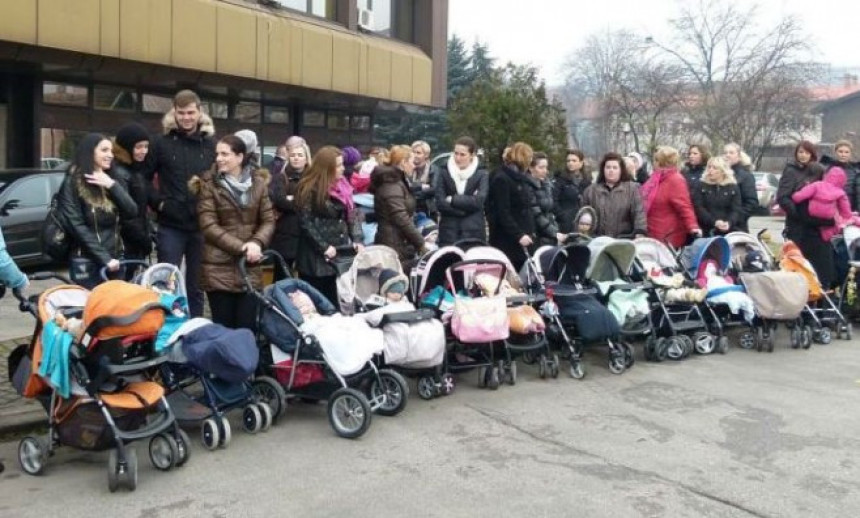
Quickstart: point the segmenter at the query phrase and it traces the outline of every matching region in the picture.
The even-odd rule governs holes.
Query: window
[[[212,118],[221,119],[227,119],[229,116],[228,106],[227,102],[201,100],[201,106],[203,111]]]
[[[251,123],[257,123],[261,122],[261,107],[260,103],[252,102],[238,102],[235,107],[234,119],[242,122]]]
[[[94,108],[96,109],[118,111],[136,111],[138,94],[133,90],[119,87],[103,86],[94,86],[93,100]]]
[[[335,0],[276,0],[279,5],[285,8],[316,16],[333,20],[335,19]]]
[[[370,131],[370,121],[371,119],[369,115],[353,115],[351,118],[351,127],[353,130],[364,131]]]
[[[264,122],[266,123],[281,124],[288,124],[290,119],[290,110],[288,107],[274,106],[265,106],[263,114]]]
[[[162,96],[151,94],[142,94],[142,111],[148,113],[166,113],[173,108],[173,101],[172,97]]]
[[[306,110],[303,114],[302,118],[302,122],[303,126],[308,127],[325,127],[326,115],[324,111],[314,110]]]
[[[61,83],[43,82],[43,102],[49,104],[53,104],[71,106],[88,107],[88,88],[84,86]]]
[[[10,201],[16,201],[17,203],[14,208],[29,208],[47,206],[50,200],[49,183],[47,175],[21,179],[10,187],[7,194],[7,203]]]
[[[344,113],[331,112],[328,116],[327,123],[328,128],[332,130],[347,131],[350,127],[350,116]]]
[[[361,27],[371,32],[381,35],[390,37],[392,32],[392,0],[358,0],[357,5],[359,12],[359,23]],[[363,19],[363,12],[369,13],[369,19]]]

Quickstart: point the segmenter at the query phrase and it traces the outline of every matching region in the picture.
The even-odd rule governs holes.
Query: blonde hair
[[[850,150],[848,151],[853,151],[853,146],[851,142],[847,140],[843,139],[838,141],[837,141],[834,146],[834,151],[835,151],[842,147],[846,147]]]
[[[730,142],[724,146],[724,149],[729,148],[734,149],[739,155],[739,165],[746,167],[750,167],[752,163],[751,159],[748,154],[744,152],[740,145],[734,142]]]
[[[507,154],[507,161],[515,165],[523,172],[529,168],[533,158],[534,152],[531,146],[523,142],[515,142],[510,148],[509,152]]]
[[[718,185],[722,185],[730,183],[736,183],[733,171],[724,158],[720,157],[713,157],[708,160],[706,169],[705,170],[701,177],[701,182],[708,184],[713,184],[708,179],[708,168],[713,167],[720,170],[723,174],[723,179],[718,182],[714,182]]]
[[[431,148],[427,142],[422,140],[415,140],[411,145],[411,149],[419,148],[422,149],[425,155],[429,156],[431,152]]]
[[[660,168],[677,167],[680,162],[680,155],[677,149],[669,146],[661,146],[657,148],[654,157],[655,167]]]

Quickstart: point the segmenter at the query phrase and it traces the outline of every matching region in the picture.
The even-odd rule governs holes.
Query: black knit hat
[[[388,291],[393,290],[399,293],[405,293],[408,286],[408,281],[406,277],[395,270],[391,269],[383,269],[380,273],[378,279],[380,288],[379,293],[384,296]]]
[[[132,154],[136,144],[142,141],[149,141],[150,137],[149,133],[145,127],[135,121],[124,125],[118,130],[115,139],[117,144],[130,154]]]

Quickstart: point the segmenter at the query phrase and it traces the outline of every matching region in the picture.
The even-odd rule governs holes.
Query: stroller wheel
[[[806,324],[802,329],[801,334],[801,345],[803,349],[810,349],[812,342],[812,328]]]
[[[725,354],[728,352],[729,344],[729,340],[727,336],[723,335],[724,336],[719,336],[716,340],[717,345],[716,349],[719,354]]]
[[[508,384],[512,386],[516,384],[517,378],[517,363],[514,359],[511,363],[508,369],[506,378]]]
[[[608,366],[610,371],[614,374],[619,375],[623,373],[626,369],[626,363],[623,354],[615,354],[610,357]]]
[[[644,345],[643,350],[644,356],[646,361],[653,361],[654,359],[656,344],[657,340],[652,336],[648,336]]]
[[[446,396],[452,394],[455,388],[455,381],[453,375],[449,373],[444,373],[441,379],[441,394]]]
[[[43,474],[48,458],[48,449],[46,441],[38,437],[28,436],[20,441],[18,449],[18,459],[21,467],[27,474],[35,476]]]
[[[695,349],[695,345],[692,338],[690,336],[681,334],[683,335],[678,335],[682,342],[684,347],[682,359],[686,358],[692,354]]]
[[[676,361],[683,359],[685,356],[685,344],[680,335],[668,337],[666,340],[666,357]]]
[[[277,381],[270,377],[266,376],[257,376],[252,383],[252,395],[257,402],[264,402],[269,405],[272,412],[273,422],[277,420],[286,411],[286,394],[283,387]]]
[[[656,340],[652,356],[652,360],[659,363],[665,360],[668,356],[668,347],[669,343],[667,338],[661,337]]]
[[[190,445],[191,441],[187,433],[180,428],[178,428],[174,438],[177,444],[179,456],[176,462],[176,466],[179,467],[183,466],[188,460],[191,454]]]
[[[581,363],[582,362],[577,361],[570,364],[569,373],[570,376],[575,379],[580,379],[584,378],[585,374],[584,368]]]
[[[109,451],[107,471],[108,483],[108,488],[111,493],[116,492],[119,487],[120,482],[119,473],[118,453],[116,449]]]
[[[419,377],[417,384],[418,396],[425,400],[431,400],[437,396],[437,390],[436,383],[433,377],[428,375]]]
[[[408,385],[405,379],[397,372],[387,369],[383,369],[379,371],[378,378],[373,381],[370,388],[370,395],[373,400],[381,400],[380,406],[374,410],[382,416],[393,416],[398,414],[404,410],[407,403],[408,397]]]
[[[558,359],[557,354],[550,363],[550,374],[553,379],[557,379],[560,371]]]
[[[635,364],[634,351],[632,345],[627,342],[622,342],[621,345],[624,349],[624,353],[625,365],[626,369],[630,368]]]
[[[488,383],[489,375],[488,370],[491,368],[487,367],[481,367],[478,372],[478,384],[479,388],[486,388]]]
[[[767,339],[771,334],[765,330],[765,327],[756,327],[756,348],[758,352],[762,352],[766,344]]]
[[[262,427],[262,416],[258,407],[254,404],[249,404],[244,407],[242,414],[242,425],[245,432],[253,434],[259,432]]]
[[[830,344],[832,341],[832,335],[831,330],[828,326],[823,326],[818,333],[817,342],[824,345]]]
[[[264,402],[255,403],[261,414],[262,420],[261,427],[261,431],[265,432],[270,430],[271,426],[273,422],[273,414],[271,409],[268,404]]]
[[[756,347],[756,335],[751,331],[745,331],[739,336],[738,344],[740,348],[750,350]]]
[[[161,471],[168,471],[175,467],[180,455],[177,441],[171,436],[165,433],[161,433],[152,437],[149,442],[149,455],[152,466]]]
[[[845,332],[846,340],[852,340],[853,336],[853,327],[851,322],[847,322],[845,326]]]
[[[137,486],[138,476],[137,457],[135,448],[128,447],[125,452],[125,458],[124,462],[120,462],[118,449],[112,449],[109,454],[108,463],[108,488],[111,493],[115,492],[123,483],[129,491],[134,491]]]
[[[488,377],[486,384],[489,389],[493,390],[497,390],[500,385],[500,373],[498,367],[488,367],[486,372]]]
[[[126,460],[123,481],[129,491],[135,491],[138,483],[138,466],[136,450],[133,448],[128,448],[126,451]]]
[[[696,352],[700,354],[711,354],[717,346],[715,337],[709,333],[700,331],[695,333],[693,337],[693,340]]]
[[[801,346],[802,342],[802,332],[800,326],[795,326],[791,328],[790,335],[790,344],[793,349],[797,349]]]
[[[330,424],[338,436],[351,439],[360,437],[366,432],[370,425],[372,416],[370,405],[365,396],[358,390],[348,387],[343,387],[334,392],[328,403],[328,413]]]
[[[549,374],[549,367],[547,359],[545,355],[541,355],[538,360],[539,376],[541,379],[545,379]]]
[[[220,428],[215,418],[209,418],[202,422],[201,431],[201,439],[205,448],[211,451],[217,449],[221,441],[221,435]]]

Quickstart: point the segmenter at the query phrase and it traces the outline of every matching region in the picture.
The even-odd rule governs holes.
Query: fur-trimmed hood
[[[114,140],[112,150],[113,154],[116,161],[127,167],[133,165],[133,159],[130,153],[115,141]]]
[[[201,116],[198,125],[199,130],[202,136],[207,137],[213,137],[215,134],[215,129],[213,121],[207,114],[201,111]],[[166,135],[175,130],[178,130],[178,125],[175,118],[175,109],[173,108],[166,113],[162,119],[162,123],[163,133]]]
[[[734,172],[730,169],[725,172],[723,179],[715,185],[722,186],[732,185],[736,185],[737,183]],[[704,184],[710,185],[714,185],[716,183],[708,180],[707,168],[699,180]]]
[[[188,188],[190,193],[196,196],[199,195],[202,190],[205,183],[213,183],[217,177],[217,174],[214,167],[213,168],[200,175],[194,175],[188,182]],[[254,173],[253,178],[253,182],[262,182],[263,186],[268,186],[271,178],[270,172],[265,168],[258,168]]]

